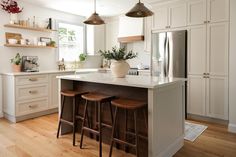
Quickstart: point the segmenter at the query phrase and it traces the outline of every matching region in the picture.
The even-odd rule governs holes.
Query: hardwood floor
[[[72,136],[70,135],[63,136],[59,139],[56,139],[57,121],[57,114],[55,114],[46,116],[14,124],[9,123],[6,119],[0,119],[0,157],[98,157],[98,143],[88,138],[85,138],[84,145],[86,149],[80,150],[78,146],[74,147],[72,145]],[[236,157],[236,134],[232,134],[227,132],[227,127],[222,125],[216,124],[201,122],[209,127],[194,143],[185,141],[185,145],[174,157]],[[134,157],[131,155],[115,149],[114,150],[113,157]],[[103,145],[104,151],[103,155],[108,156],[109,149],[109,145]],[[79,134],[77,140],[79,143]]]

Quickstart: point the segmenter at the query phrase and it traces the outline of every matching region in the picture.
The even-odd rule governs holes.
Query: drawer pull
[[[30,94],[35,94],[39,91],[36,90],[34,91],[29,91]]]
[[[29,78],[29,81],[38,81],[38,79],[36,78]]]
[[[34,105],[29,105],[29,108],[37,108],[39,106],[36,104]]]

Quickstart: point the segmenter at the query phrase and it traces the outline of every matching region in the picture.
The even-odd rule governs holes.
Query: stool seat
[[[61,95],[69,97],[73,97],[81,95],[88,93],[89,92],[85,92],[70,90],[63,90],[62,92],[61,90]]]
[[[111,96],[98,93],[90,93],[86,94],[83,94],[81,97],[86,100],[90,101],[99,102],[106,101],[110,99],[114,98],[114,96]]]
[[[111,103],[111,104],[120,108],[127,109],[132,109],[130,110],[141,108],[145,106],[146,106],[147,103],[143,101],[134,100],[130,99],[119,98],[119,99],[112,100]]]

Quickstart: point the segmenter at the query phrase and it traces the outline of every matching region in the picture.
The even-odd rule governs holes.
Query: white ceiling
[[[92,14],[94,9],[94,0],[23,0],[26,2],[35,4],[40,6],[57,10],[74,14],[84,16],[88,16]],[[97,0],[97,12],[102,16],[113,16],[121,14],[126,12],[134,6],[138,1],[139,0]],[[150,8],[149,2],[158,1],[167,1],[165,0],[141,0],[141,2],[144,2],[146,6]]]

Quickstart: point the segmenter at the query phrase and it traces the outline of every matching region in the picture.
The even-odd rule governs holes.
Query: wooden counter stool
[[[143,113],[144,113],[144,117],[146,129],[148,129],[148,127],[146,113],[145,106],[148,104],[145,102],[136,100],[119,98],[119,99],[112,100],[111,103],[114,107],[115,105],[115,110],[114,121],[112,129],[112,133],[110,149],[109,157],[113,156],[112,155],[113,144],[116,143],[124,144],[126,150],[126,146],[132,147],[135,148],[136,152],[136,156],[138,157],[138,140],[139,136],[138,133],[137,126],[139,122],[137,120],[137,111],[142,109]],[[116,123],[118,118],[118,114],[120,109],[124,109],[125,111],[125,123],[126,127],[125,132],[125,139],[127,135],[127,134],[135,137],[135,142],[134,144],[130,143],[127,141],[122,140],[115,137]],[[135,132],[129,132],[127,128],[127,112],[130,111],[134,113],[134,128]],[[142,135],[141,137],[143,137]]]
[[[99,138],[99,157],[102,157],[102,126],[103,126],[107,127],[112,128],[113,120],[113,114],[112,107],[110,102],[114,97],[115,96],[110,96],[98,93],[89,93],[81,96],[82,98],[86,100],[84,113],[87,113],[88,109],[88,102],[92,102],[95,104],[96,114],[96,123],[97,129],[92,129],[91,127],[87,127],[85,126],[85,122],[86,118],[89,119],[88,115],[86,114],[84,114],[84,116],[82,126],[81,135],[80,148],[82,149],[83,140],[84,132],[85,131],[87,131],[91,133],[96,134]],[[101,118],[102,116],[101,105],[107,103],[109,103],[111,118],[111,125],[103,123],[102,122]]]
[[[83,120],[83,117],[81,116],[77,113],[78,111],[78,107],[79,103],[77,103],[77,100],[82,97],[80,96],[89,92],[81,92],[70,90],[64,90],[66,91],[61,91],[62,101],[61,111],[60,116],[58,127],[57,136],[57,138],[59,138],[59,134],[61,126],[61,123],[64,123],[69,125],[73,127],[73,146],[75,146],[75,137],[77,126],[77,122],[79,119]],[[73,100],[73,119],[74,120],[70,121],[63,119],[63,115],[65,104],[66,97],[67,98],[72,98]],[[89,124],[89,121],[88,122]]]

